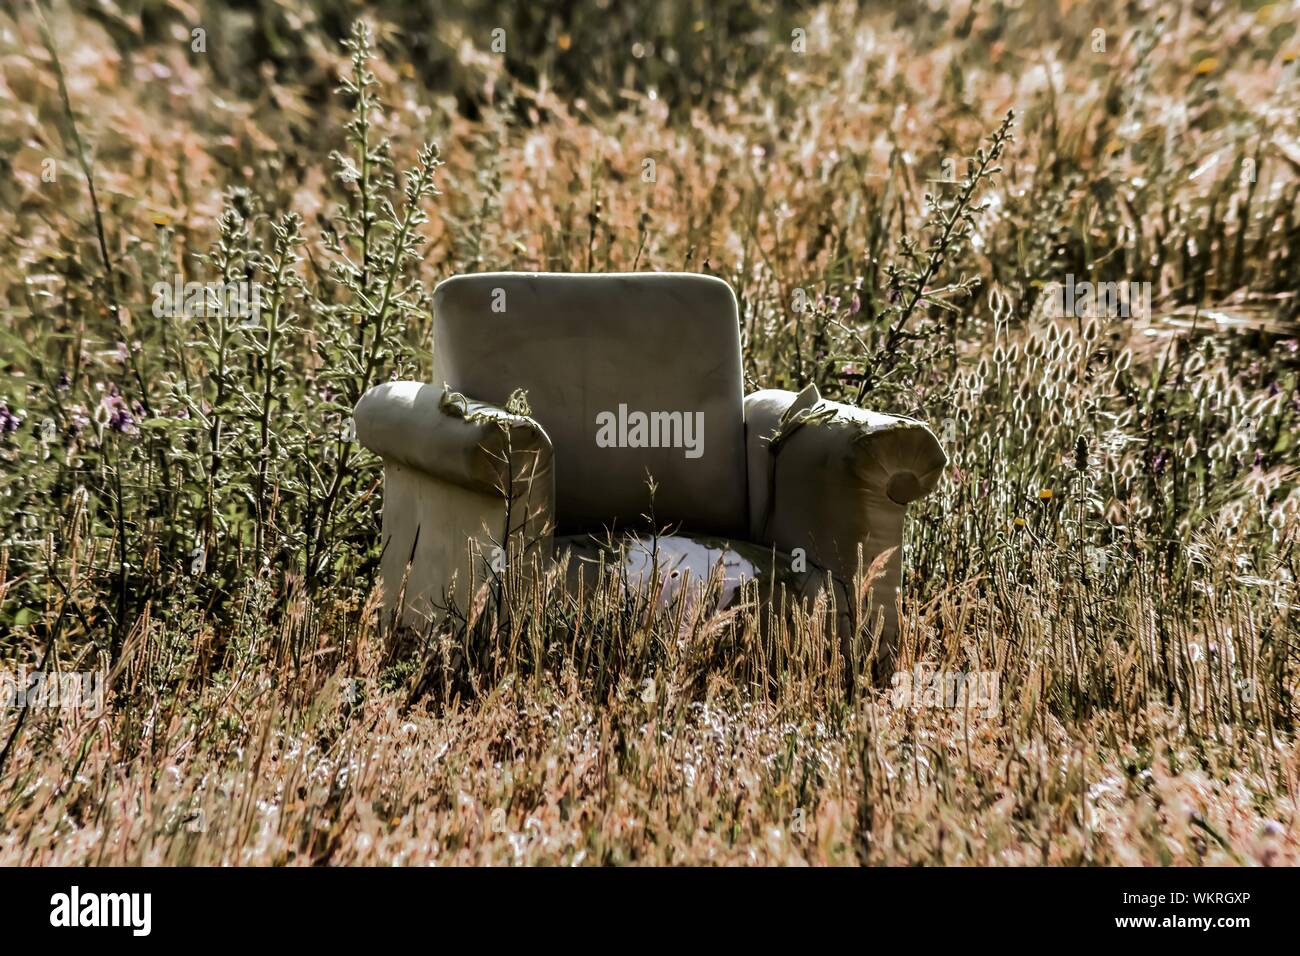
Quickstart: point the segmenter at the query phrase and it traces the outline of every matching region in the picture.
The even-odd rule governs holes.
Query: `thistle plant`
[[[414,361],[405,324],[425,306],[424,289],[410,268],[420,260],[424,238],[417,230],[429,220],[421,205],[424,200],[439,193],[433,177],[441,163],[436,144],[428,142],[419,153],[415,168],[405,173],[400,211],[394,204],[395,168],[389,141],[378,134],[376,124],[384,109],[376,91],[377,81],[368,64],[373,55],[370,30],[365,21],[357,21],[345,45],[351,53],[351,71],[342,78],[340,92],[353,99],[353,116],[345,126],[350,151],[330,153],[346,196],[323,238],[330,257],[329,272],[333,287],[317,293],[316,308],[331,333],[327,340],[344,345],[342,367],[324,372],[323,379],[336,384],[349,409],[375,381],[378,370],[410,371]]]
[[[441,164],[436,143],[427,143],[419,152],[415,167],[404,175],[400,208],[393,201],[396,184],[389,140],[380,136],[376,125],[383,109],[369,62],[373,56],[370,27],[358,20],[345,44],[351,54],[350,71],[342,78],[340,92],[352,99],[352,115],[345,127],[349,151],[330,154],[345,196],[323,241],[329,257],[329,284],[312,292],[312,307],[318,322],[317,348],[325,397],[322,407],[334,422],[333,435],[314,459],[311,455],[298,466],[309,499],[305,572],[309,587],[314,586],[340,544],[370,536],[368,518],[354,507],[361,481],[353,459],[355,445],[350,423],[351,408],[384,372],[412,374],[416,361],[406,326],[426,305],[427,295],[413,268],[420,260],[424,238],[418,230],[428,219],[421,203],[439,193],[433,177]]]
[[[884,350],[890,352],[907,333],[907,325],[920,305],[933,306],[951,313],[959,311],[949,298],[967,295],[979,285],[978,277],[963,277],[938,287],[930,286],[948,260],[956,256],[970,240],[977,227],[976,217],[987,209],[987,204],[974,205],[974,198],[979,188],[1002,170],[997,164],[1007,143],[1012,140],[1013,111],[1008,111],[999,128],[991,135],[989,148],[978,148],[955,197],[948,201],[927,192],[924,197],[929,213],[922,230],[932,233],[931,243],[922,251],[910,235],[899,239],[899,255],[904,262],[885,266],[892,306],[886,312],[890,327],[885,337]]]
[[[358,22],[347,42],[352,64],[339,89],[351,102],[351,116],[344,126],[348,149],[331,154],[343,199],[320,242],[327,269],[304,276],[301,264],[308,241],[297,213],[267,216],[258,197],[245,188],[228,191],[212,249],[198,264],[208,280],[257,285],[259,309],[244,315],[209,300],[198,315],[173,316],[184,344],[165,383],[170,414],[150,423],[150,431],[168,435],[170,457],[183,464],[184,506],[177,518],[195,530],[172,559],[180,577],[208,582],[202,589],[215,597],[238,576],[241,565],[301,578],[310,590],[320,586],[323,571],[345,554],[354,566],[374,549],[370,462],[356,458],[350,415],[358,397],[387,374],[414,374],[416,362],[407,323],[425,307],[427,298],[415,271],[423,248],[424,202],[438,192],[432,177],[440,164],[434,144],[423,147],[399,190],[389,142],[378,135],[375,123],[382,110],[369,62],[372,55],[369,27]],[[313,381],[302,382],[303,355],[314,352]]]
[[[302,333],[294,306],[305,295],[303,279],[294,267],[302,260],[297,248],[306,242],[301,233],[301,218],[289,212],[272,225],[271,253],[258,257],[264,281],[264,308],[257,323],[243,327],[245,341],[259,387],[241,392],[237,412],[249,426],[243,431],[246,447],[245,461],[251,462],[251,503],[255,521],[254,552],[259,555],[267,553],[269,529],[273,526],[275,504],[280,495],[271,493],[272,484],[278,483],[271,470],[288,457],[302,453],[309,442],[300,430],[282,436],[280,424],[287,402],[287,390],[294,366],[286,354],[288,343],[299,341]],[[280,544],[288,545],[287,536]]]
[[[245,384],[235,353],[239,319],[223,308],[216,308],[213,316],[208,316],[205,302],[204,316],[186,316],[195,325],[188,344],[207,371],[207,376],[196,375],[197,395],[185,390],[178,395],[193,418],[206,432],[206,453],[199,463],[204,472],[202,513],[198,530],[204,555],[215,548],[215,525],[223,519],[216,499],[221,494],[227,421],[238,415],[234,397]],[[241,190],[227,194],[225,208],[218,224],[218,239],[206,260],[223,283],[246,279],[256,267],[260,244],[250,228],[249,220],[253,212],[250,196]]]
[[[911,327],[917,315],[933,307],[954,316],[961,310],[952,300],[968,296],[980,285],[980,277],[963,275],[939,284],[944,268],[960,258],[978,228],[978,217],[988,209],[987,204],[976,204],[977,195],[1002,169],[998,162],[1011,139],[1015,113],[1009,111],[984,147],[979,147],[951,199],[925,192],[923,201],[928,212],[921,231],[931,237],[923,248],[910,233],[898,237],[896,260],[885,265],[886,305],[873,318],[868,331],[837,319],[830,323],[847,334],[855,350],[847,360],[864,365],[852,402],[861,405],[870,393],[907,391],[921,370],[934,364],[934,329],[917,330]],[[924,343],[926,352],[922,357],[899,349],[906,342]]]

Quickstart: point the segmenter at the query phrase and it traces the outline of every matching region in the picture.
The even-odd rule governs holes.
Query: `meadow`
[[[1300,861],[1300,759],[1296,745],[1300,552],[1300,38],[1293,4],[1071,0],[906,3],[565,0],[554,5],[327,0],[222,5],[211,0],[20,1],[0,12],[0,671],[103,674],[102,713],[15,706],[0,710],[0,864],[354,864],[1287,865]],[[501,270],[705,272],[731,282],[739,299],[747,385],[798,389],[931,422],[952,459],[939,490],[910,509],[897,668],[921,681],[953,672],[997,675],[996,707],[900,696],[834,653],[813,615],[765,628],[755,607],[692,615],[630,595],[612,579],[579,604],[552,577],[517,583],[419,640],[391,641],[377,592],[382,468],[353,438],[351,407],[377,381],[430,377],[430,290],[457,273]],[[1076,306],[1081,282],[1144,290]]]

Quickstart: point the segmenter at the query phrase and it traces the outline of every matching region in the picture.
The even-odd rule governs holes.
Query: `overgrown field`
[[[1300,362],[1300,41],[1294,4],[1096,1],[777,4],[771,0],[553,4],[288,2],[227,8],[210,0],[20,3],[0,12],[0,671],[105,673],[102,714],[13,705],[0,712],[0,863],[397,864],[438,863],[1294,864],[1300,857],[1300,758],[1297,754]],[[430,375],[429,291],[441,277],[497,269],[569,271],[684,270],[721,275],[740,298],[747,382],[754,387],[818,385],[824,396],[930,420],[953,459],[938,492],[913,507],[906,548],[900,670],[997,674],[998,706],[980,710],[903,700],[844,661],[812,619],[764,630],[755,611],[689,614],[628,596],[614,580],[580,606],[547,579],[470,608],[473,622],[398,648],[384,640],[377,587],[381,468],[350,434],[352,404],[374,382]],[[1060,314],[1050,290],[1083,282],[1138,283],[1151,297],[1144,314]],[[256,284],[261,308],[251,320],[161,301],[157,284]]]

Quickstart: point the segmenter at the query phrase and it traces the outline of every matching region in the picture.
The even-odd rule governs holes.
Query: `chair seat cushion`
[[[736,606],[745,582],[757,582],[759,600],[766,602],[785,594],[787,606],[814,599],[827,585],[828,572],[791,555],[748,542],[701,535],[680,534],[653,536],[643,533],[631,532],[619,535],[566,535],[555,538],[555,555],[558,560],[568,555],[567,581],[571,591],[588,588],[598,579],[601,567],[620,567],[627,583],[647,595],[660,581],[659,604],[667,608],[683,593],[687,607],[694,607],[705,593],[712,575],[719,574],[716,611]],[[832,578],[837,615],[847,620],[849,607],[844,583]]]

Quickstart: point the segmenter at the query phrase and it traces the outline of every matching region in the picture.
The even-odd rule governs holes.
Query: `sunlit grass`
[[[334,33],[343,6],[282,4],[296,24],[245,22],[201,2],[208,52],[192,51],[189,24],[157,10],[140,24],[56,9],[49,34],[67,80],[65,106],[37,21],[0,13],[0,159],[13,174],[0,178],[0,657],[5,665],[108,672],[108,711],[95,721],[35,710],[0,714],[0,863],[717,863],[1248,864],[1297,862],[1297,417],[1300,143],[1295,30],[1273,5],[1232,4],[1205,19],[1178,6],[1131,21],[1128,4],[1091,1],[1044,19],[1041,9],[912,4],[870,16],[833,2],[806,13],[651,3],[640,16],[587,12],[569,24],[500,17],[512,44],[506,62],[489,51],[496,12],[467,4],[418,35],[403,4],[375,8],[375,59],[351,58]],[[347,416],[360,390],[391,375],[429,377],[428,288],[445,275],[488,269],[709,271],[730,281],[741,303],[746,379],[926,418],[948,447],[952,465],[936,494],[912,506],[898,668],[998,674],[998,713],[901,705],[867,679],[870,633],[840,646],[813,617],[655,606],[607,577],[579,603],[551,577],[508,579],[501,600],[457,610],[463,626],[392,643],[383,632],[376,581],[382,484],[377,460],[352,441]],[[153,285],[195,279],[263,282],[263,319],[256,324],[153,315]],[[1154,316],[1050,318],[1041,290],[1066,278],[1151,283]],[[1015,140],[959,203],[968,164],[1011,110]],[[103,244],[79,158],[94,172]],[[956,210],[938,262],[927,254]]]

